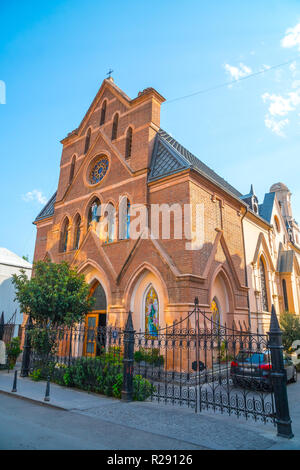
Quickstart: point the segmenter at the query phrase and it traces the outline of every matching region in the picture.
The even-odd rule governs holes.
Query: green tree
[[[285,352],[290,350],[292,344],[296,340],[300,340],[300,321],[297,315],[292,313],[286,312],[280,316],[280,326],[283,333],[282,339]]]
[[[39,261],[33,265],[33,277],[28,279],[24,270],[22,270],[20,275],[13,275],[13,281],[16,292],[16,297],[23,312],[29,314],[39,327],[43,328],[50,324],[53,326],[65,325],[70,326],[77,322],[81,321],[86,313],[92,309],[94,300],[89,297],[89,287],[85,280],[83,275],[79,275],[76,268],[70,268],[67,262],[57,263],[53,263],[49,261]]]

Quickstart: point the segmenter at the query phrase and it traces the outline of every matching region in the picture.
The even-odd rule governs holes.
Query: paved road
[[[197,414],[193,410],[185,407],[166,405],[162,403],[137,402],[129,403],[95,394],[90,394],[73,389],[51,384],[51,404],[61,409],[44,407],[45,382],[35,382],[25,378],[18,378],[18,392],[9,398],[5,393],[11,392],[13,375],[3,371],[0,374],[0,449],[9,449],[145,449],[156,450],[165,449],[188,450],[205,448],[210,449],[300,449],[300,383],[288,385],[288,391],[295,439],[291,440],[276,437],[276,429],[270,424],[264,425],[251,419],[247,421],[242,418],[238,419],[234,416],[207,411]],[[24,398],[40,401],[39,405]]]
[[[0,449],[13,450],[50,450],[54,449],[61,450],[80,450],[95,449],[100,450],[110,449],[118,450],[137,449],[162,450],[181,450],[206,449],[202,446],[178,439],[130,428],[103,420],[99,417],[87,416],[32,403],[15,397],[1,395],[0,406]]]

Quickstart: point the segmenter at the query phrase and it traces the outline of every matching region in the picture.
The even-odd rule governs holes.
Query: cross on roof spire
[[[111,75],[114,71],[110,68],[107,74],[108,78],[111,78]]]

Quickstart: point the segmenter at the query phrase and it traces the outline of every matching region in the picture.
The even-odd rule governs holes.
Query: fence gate
[[[168,404],[186,405],[195,409],[195,412],[210,410],[216,413],[221,413],[277,424],[279,434],[292,438],[286,391],[286,381],[282,351],[280,344],[281,335],[275,311],[272,314],[272,320],[269,335],[254,333],[241,324],[223,325],[214,320],[211,313],[205,313],[200,310],[197,299],[195,299],[195,307],[187,317],[159,331],[156,337],[144,332],[134,332],[134,375],[140,375],[153,384],[151,399]]]
[[[52,364],[52,374],[65,376],[65,367],[79,361],[85,373],[84,389],[102,392],[107,388],[112,389],[116,380],[122,383],[122,398],[128,401],[148,398],[167,404],[193,407],[196,413],[205,410],[259,420],[264,423],[270,422],[277,425],[278,435],[289,438],[293,437],[289,412],[286,384],[287,378],[282,349],[281,333],[274,306],[272,310],[270,329],[268,335],[251,332],[245,325],[221,325],[211,314],[200,311],[197,298],[193,310],[184,318],[154,334],[134,331],[131,313],[129,313],[125,330],[108,326],[93,328],[84,325],[47,330],[47,341],[57,345],[55,355],[49,350],[44,358],[31,349],[30,330],[36,329],[29,318],[24,339],[21,377],[27,376],[29,372]],[[103,383],[99,383],[99,378],[107,368],[104,352],[108,352],[110,356],[110,372]]]

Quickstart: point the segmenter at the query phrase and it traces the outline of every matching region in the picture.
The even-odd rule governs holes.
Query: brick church
[[[256,322],[261,324],[270,311],[273,302],[279,311],[284,311],[285,296],[290,295],[290,309],[299,314],[299,266],[300,246],[295,237],[299,235],[299,227],[291,217],[292,233],[288,231],[286,216],[276,201],[281,188],[269,191],[274,195],[272,208],[269,199],[260,206],[252,188],[249,195],[244,196],[191,153],[160,127],[160,107],[165,100],[154,88],[147,88],[131,100],[110,78],[104,80],[96,96],[79,126],[64,138],[57,191],[36,219],[37,235],[34,259],[58,262],[65,260],[84,274],[96,299],[94,311],[87,314],[86,323],[91,326],[110,324],[123,326],[129,309],[133,312],[134,328],[154,332],[191,311],[196,295],[203,311],[214,311],[222,323],[235,321]],[[147,208],[146,216],[149,233],[153,232],[151,210],[159,205],[169,205],[170,237],[161,234],[165,215],[159,214],[159,236],[130,236],[131,226],[134,222],[132,207]],[[189,223],[189,232],[201,231],[201,244],[187,248],[187,241],[193,246],[193,240],[185,235],[175,236],[177,227]],[[191,207],[191,216],[187,222],[179,218],[172,204]],[[282,256],[290,261],[290,273],[279,273],[277,260]],[[99,230],[108,205],[112,210],[113,216],[108,218],[107,229],[104,234]],[[201,207],[203,222],[197,225],[195,206]],[[288,287],[283,293],[283,275]],[[282,226],[280,236],[275,224]],[[292,252],[293,260],[286,254]]]

